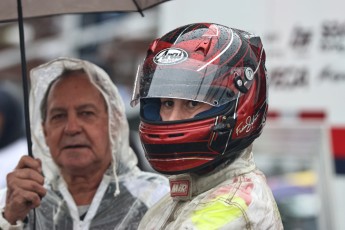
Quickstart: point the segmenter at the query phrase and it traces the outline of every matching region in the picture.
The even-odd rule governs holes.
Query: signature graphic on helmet
[[[248,116],[245,120],[245,124],[244,125],[242,121],[238,126],[236,130],[236,134],[238,135],[242,133],[244,130],[247,133],[254,128],[254,124],[258,118],[260,114],[258,113],[256,113],[256,114],[252,116]]]
[[[184,61],[188,58],[188,54],[185,50],[177,48],[169,48],[161,51],[157,54],[156,55],[153,60],[156,64],[161,65],[171,65],[180,63]]]

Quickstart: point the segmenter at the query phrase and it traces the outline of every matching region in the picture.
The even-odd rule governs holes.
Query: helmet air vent
[[[174,134],[169,134],[168,137],[180,137],[185,135],[182,133],[176,133]]]
[[[208,38],[210,39],[206,39],[203,41],[196,47],[195,52],[202,52],[204,56],[206,56],[210,48],[212,38]]]

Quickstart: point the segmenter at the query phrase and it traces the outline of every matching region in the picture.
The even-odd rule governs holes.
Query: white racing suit
[[[250,146],[242,154],[242,155],[231,164],[204,176],[198,176],[187,174],[183,174],[170,177],[171,194],[166,196],[147,212],[140,224],[139,229],[151,230],[155,229],[176,230],[182,229],[187,230],[197,229],[202,230],[222,229],[237,230],[279,230],[283,229],[281,218],[275,201],[271,191],[266,182],[264,174],[256,168]]]
[[[140,171],[137,166],[137,159],[129,144],[129,129],[122,100],[117,89],[104,71],[91,63],[71,58],[61,58],[31,70],[30,112],[31,128],[32,126],[33,155],[42,160],[43,171],[45,178],[45,185],[48,191],[41,201],[41,205],[30,212],[24,224],[14,229],[34,229],[38,230],[57,229],[63,230],[92,229],[106,230],[111,229],[137,229],[139,222],[146,211],[169,191],[168,180],[161,175]],[[108,107],[110,138],[112,146],[112,164],[104,176],[90,205],[77,207],[56,165],[51,158],[48,147],[45,142],[41,124],[40,105],[49,84],[61,74],[65,69],[84,69],[92,83],[98,88],[104,97]],[[0,200],[0,208],[5,205],[5,194],[3,191]]]

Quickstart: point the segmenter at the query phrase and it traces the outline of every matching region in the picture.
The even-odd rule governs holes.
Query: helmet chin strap
[[[236,114],[240,93],[236,99],[236,103],[233,112],[232,116],[229,116],[226,118],[220,123],[215,126],[214,126],[213,130],[216,132],[222,132],[229,131],[229,133],[226,144],[223,151],[216,161],[217,163],[214,164],[197,171],[195,172],[200,175],[206,174],[212,171],[217,167],[220,165],[224,165],[225,166],[232,163],[239,156],[241,151],[234,152],[236,153],[231,156],[227,157],[224,158],[226,151],[227,148],[230,141],[233,130],[236,123],[237,116],[237,112]],[[225,161],[224,161],[219,158],[225,159]]]
[[[238,95],[236,100],[235,109],[234,107],[232,118],[229,119],[229,118],[225,120],[230,120],[233,122],[229,123],[230,127],[231,125],[229,135],[227,140],[226,145],[222,154],[223,155],[224,155],[229,143],[230,139],[231,136],[234,129],[234,127],[236,123],[237,115],[236,111],[237,111],[238,104],[241,93],[238,93]]]
[[[224,149],[221,155],[224,155],[228,146],[230,140],[233,130],[234,127],[232,126],[230,130],[226,144]],[[235,121],[236,112],[234,115],[234,120],[233,121]],[[236,122],[232,122],[234,123]]]
[[[232,116],[225,116],[222,118],[226,118],[223,121],[213,127],[213,131],[218,132],[224,132],[229,131],[229,133],[225,147],[221,155],[224,155],[228,146],[230,139],[234,129],[234,127],[236,123],[237,115],[236,110],[237,112],[238,102],[240,97],[240,93],[239,93],[236,99],[236,103],[234,107]]]

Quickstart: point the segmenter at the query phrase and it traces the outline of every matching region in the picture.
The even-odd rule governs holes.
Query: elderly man
[[[128,126],[124,111],[123,103],[116,88],[106,73],[98,67],[86,61],[66,58],[60,58],[31,70],[32,87],[30,97],[31,119],[33,130],[33,151],[35,159],[26,156],[21,159],[14,171],[7,176],[8,187],[5,206],[1,215],[0,228],[7,229],[26,228],[47,229],[136,229],[141,218],[146,211],[151,206],[168,191],[165,178],[155,174],[140,171],[136,166],[137,160],[128,142]]]

